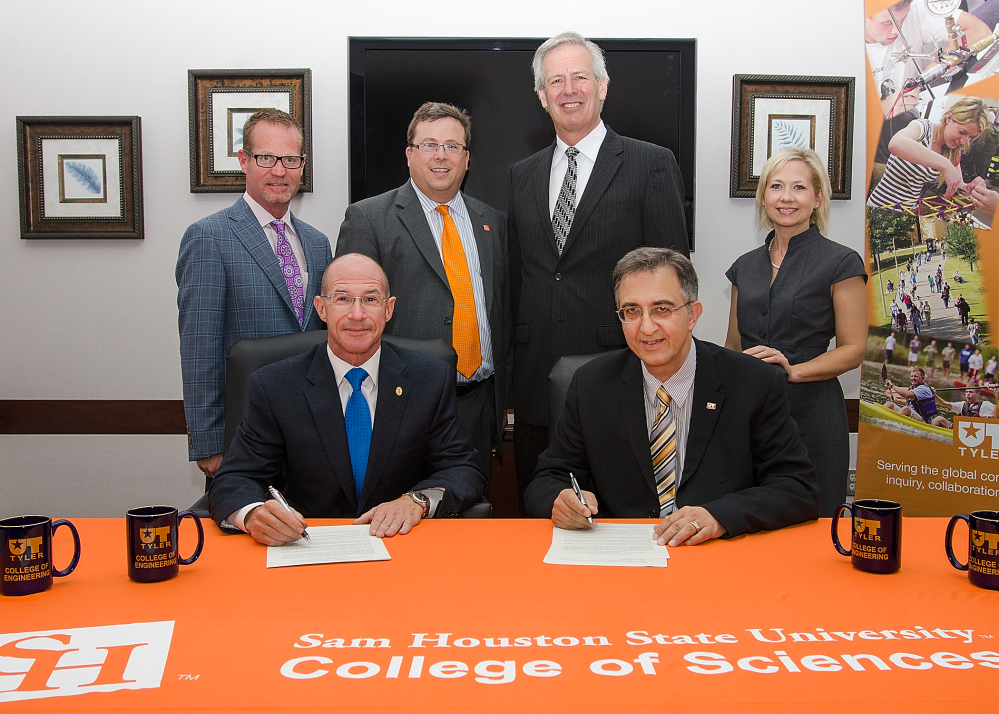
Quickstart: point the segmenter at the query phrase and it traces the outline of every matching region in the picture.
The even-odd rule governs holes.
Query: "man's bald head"
[[[376,270],[380,276],[385,298],[390,297],[390,289],[387,275],[379,264],[369,257],[358,253],[350,253],[337,258],[327,266],[322,279],[321,289],[322,295],[329,295],[331,285],[336,281],[338,275],[346,271],[353,273],[358,270],[364,271],[367,263],[367,268]]]
[[[367,256],[347,253],[330,263],[323,276],[321,294],[315,298],[314,305],[319,316],[327,325],[329,347],[336,356],[354,366],[359,366],[368,360],[377,351],[386,324],[392,317],[395,299],[390,296],[387,276],[379,264]]]

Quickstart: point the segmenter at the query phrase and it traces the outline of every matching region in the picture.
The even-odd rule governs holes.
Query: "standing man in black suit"
[[[210,488],[211,517],[246,531],[264,545],[278,545],[300,539],[307,525],[299,511],[306,517],[356,517],[355,524],[371,523],[370,534],[381,537],[407,533],[424,517],[455,515],[481,498],[487,482],[474,461],[472,448],[455,412],[454,376],[447,364],[426,355],[380,342],[386,323],[392,318],[396,300],[382,269],[366,256],[346,255],[331,262],[322,279],[322,294],[314,299],[314,307],[327,325],[328,341],[303,354],[265,367],[251,374],[247,412]],[[268,486],[280,485],[294,512],[268,497]]]
[[[617,319],[609,276],[617,260],[633,248],[644,245],[670,248],[689,254],[683,211],[683,184],[676,161],[669,149],[620,136],[602,123],[600,115],[609,80],[601,48],[570,31],[549,39],[537,49],[533,62],[535,89],[558,134],[555,144],[511,167],[508,208],[512,306],[515,317],[513,399],[516,422],[514,432],[519,492],[523,510],[523,492],[534,471],[538,455],[548,446],[547,376],[560,356],[593,353],[624,346],[625,342]]]
[[[605,354],[580,367],[574,375],[552,444],[540,457],[537,472],[526,493],[527,510],[534,517],[551,517],[556,526],[569,529],[590,528],[587,517],[598,514],[613,518],[664,518],[654,530],[660,544],[692,545],[720,537],[776,529],[818,517],[818,479],[790,413],[784,377],[759,360],[691,337],[703,308],[697,297],[697,277],[690,260],[673,250],[640,247],[619,260],[612,277],[619,317],[629,349]],[[583,506],[570,487],[569,473],[575,474],[587,505]]]
[[[370,256],[382,266],[400,302],[387,329],[390,334],[420,338],[441,338],[454,346],[459,356],[457,380],[458,413],[477,451],[477,463],[488,477],[493,449],[501,444],[512,341],[512,315],[509,304],[506,222],[501,213],[459,191],[469,164],[470,118],[462,109],[444,103],[426,103],[415,112],[408,129],[406,154],[411,179],[399,188],[348,206],[339,234],[336,254],[358,253]]]

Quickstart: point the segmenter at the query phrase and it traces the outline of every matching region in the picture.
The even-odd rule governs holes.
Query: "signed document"
[[[369,535],[370,525],[359,525],[331,526],[308,528],[311,542],[304,539],[281,546],[268,546],[267,551],[267,568],[329,563],[387,560],[391,559],[382,539]]]
[[[645,567],[667,567],[669,556],[667,547],[658,545],[653,538],[654,524],[623,524],[598,522],[593,530],[566,530],[554,527],[551,546],[543,561],[550,564],[591,565]]]

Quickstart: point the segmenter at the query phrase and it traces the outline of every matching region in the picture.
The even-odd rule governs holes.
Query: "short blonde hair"
[[[822,234],[827,234],[829,225],[830,199],[831,189],[828,174],[822,160],[815,151],[805,148],[795,147],[781,150],[769,159],[762,170],[756,193],[758,224],[760,228],[773,229],[774,225],[766,215],[765,203],[765,191],[773,174],[790,161],[800,161],[811,170],[813,191],[821,198],[819,206],[813,210],[809,224],[816,225]]]

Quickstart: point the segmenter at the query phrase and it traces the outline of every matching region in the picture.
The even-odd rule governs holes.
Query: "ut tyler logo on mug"
[[[144,528],[140,530],[140,539],[144,548],[166,547],[170,547],[170,526],[156,527]]]
[[[854,528],[857,533],[866,533],[870,536],[877,536],[880,525],[880,521],[872,519],[856,518],[854,520]]]
[[[11,553],[21,559],[33,559],[41,556],[42,543],[43,537],[39,537],[25,538],[9,540],[8,545]]]
[[[976,530],[972,530],[971,535],[973,545],[979,548],[986,548],[991,550],[995,550],[999,549],[999,534],[987,533]]]

